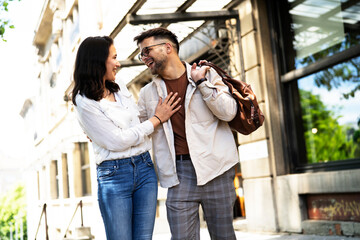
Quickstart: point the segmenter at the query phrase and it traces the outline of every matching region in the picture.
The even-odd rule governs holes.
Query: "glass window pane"
[[[360,0],[356,1],[345,0],[308,0],[304,1],[288,1],[290,6],[290,14],[292,21],[291,27],[293,34],[293,47],[296,52],[295,57],[295,68],[301,68],[326,57],[342,51],[360,43]]]
[[[62,173],[63,191],[63,198],[68,198],[70,197],[69,184],[69,180],[68,163],[67,155],[66,153],[62,153]]]
[[[88,148],[88,144],[86,143],[80,143],[81,155],[81,168],[82,188],[82,194],[83,196],[87,196],[91,195],[91,185],[90,170],[89,157]]]
[[[91,183],[90,172],[90,168],[87,168],[82,170],[82,186],[83,196],[90,196],[91,194]]]
[[[308,163],[316,163],[343,160],[358,158],[360,157],[360,91],[360,57],[358,57],[299,80],[298,84],[300,96],[305,142],[306,142],[307,160]]]

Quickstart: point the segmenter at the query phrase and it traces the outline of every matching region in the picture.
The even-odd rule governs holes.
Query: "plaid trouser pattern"
[[[236,197],[234,185],[233,181],[235,176],[235,169],[233,168],[202,186],[197,186],[196,175],[192,162],[189,160],[176,161],[177,172],[180,184],[168,189],[168,193],[166,202],[167,212],[167,216],[172,236],[171,240],[200,240],[200,234],[199,205],[201,204],[204,214],[208,230],[212,240],[236,240],[233,224],[233,208]]]

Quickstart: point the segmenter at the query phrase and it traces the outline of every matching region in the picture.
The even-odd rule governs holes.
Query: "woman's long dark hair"
[[[74,78],[74,87],[72,93],[72,101],[75,106],[76,104],[75,98],[77,94],[85,95],[88,98],[93,100],[98,101],[103,98],[103,94],[106,88],[111,92],[117,92],[120,88],[116,83],[112,81],[107,81],[103,82],[103,78],[106,72],[106,61],[109,55],[109,48],[113,43],[113,39],[107,36],[100,37],[98,36],[96,37],[89,37],[84,40],[80,45],[77,54],[75,62],[75,67],[73,76]]]

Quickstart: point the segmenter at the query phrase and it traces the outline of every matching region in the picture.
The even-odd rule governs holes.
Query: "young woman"
[[[179,108],[178,104],[180,99],[175,100],[178,93],[168,95],[164,100],[159,99],[154,115],[146,121],[141,124],[138,117],[139,113],[130,93],[124,83],[115,83],[115,76],[120,64],[117,60],[117,54],[111,37],[88,37],[80,45],[76,57],[74,75],[74,88],[72,94],[72,100],[76,109],[79,123],[85,133],[92,141],[97,167],[98,193],[98,200],[108,240],[122,240],[151,239],[154,226],[157,196],[157,179],[152,160],[148,152],[151,147],[149,136],[157,126],[168,120]]]

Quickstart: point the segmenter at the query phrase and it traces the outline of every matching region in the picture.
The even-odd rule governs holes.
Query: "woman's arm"
[[[90,139],[95,143],[101,147],[108,150],[113,151],[123,151],[133,146],[135,146],[145,141],[145,136],[146,136],[152,133],[154,129],[153,125],[150,121],[146,121],[133,127],[127,128],[120,128],[109,118],[101,111],[99,104],[95,101],[90,100],[82,97],[81,101],[77,101],[77,106],[76,108],[77,112],[78,120],[83,130]]]
[[[120,128],[108,117],[102,112],[98,103],[98,102],[79,96],[77,99],[77,110],[79,123],[89,138],[95,143],[103,148],[113,151],[123,151],[133,146],[135,146],[145,141],[145,137],[151,134],[157,126],[158,126],[163,122],[168,120],[181,106],[176,107],[180,99],[175,100],[177,94],[169,94],[163,102],[160,98],[155,113],[156,117],[154,116],[148,120],[138,124],[135,126],[127,128]]]

